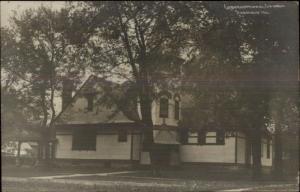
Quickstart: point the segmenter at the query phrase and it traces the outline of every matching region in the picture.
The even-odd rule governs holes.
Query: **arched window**
[[[168,118],[169,104],[168,99],[164,97],[160,99],[160,117],[163,118]]]
[[[175,100],[174,113],[175,113],[174,116],[175,114],[175,119],[178,120],[179,120],[179,115],[180,111],[179,102],[178,100]]]
[[[175,94],[174,97],[174,118],[177,120],[181,119],[180,118],[180,96],[177,94]]]

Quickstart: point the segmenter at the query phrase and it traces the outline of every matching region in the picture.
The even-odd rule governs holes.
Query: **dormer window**
[[[87,100],[87,111],[93,111],[93,106],[94,94],[86,94],[85,96]]]
[[[169,104],[168,99],[166,98],[161,98],[160,101],[160,117],[163,118],[168,118]]]

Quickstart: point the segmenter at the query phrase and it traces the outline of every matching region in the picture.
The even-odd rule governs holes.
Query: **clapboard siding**
[[[80,151],[72,150],[72,136],[71,134],[69,135],[57,135],[56,137],[58,140],[56,158],[59,159],[61,158],[66,159],[107,159],[126,160],[130,160],[131,156],[131,135],[127,135],[127,142],[118,142],[118,136],[117,134],[107,135],[97,135],[96,140],[96,151]]]
[[[235,138],[233,137],[228,137],[230,138],[225,138],[225,145],[181,145],[180,148],[180,156],[181,162],[202,162],[223,163],[235,163]]]

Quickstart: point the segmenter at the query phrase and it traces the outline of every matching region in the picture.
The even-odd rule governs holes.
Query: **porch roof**
[[[166,130],[155,130],[154,133],[154,143],[159,144],[169,144],[178,145],[180,144],[178,135],[176,131]]]

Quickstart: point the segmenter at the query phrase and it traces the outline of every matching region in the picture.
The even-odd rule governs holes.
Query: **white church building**
[[[64,104],[63,109],[55,121],[55,129],[57,142],[55,152],[55,158],[57,162],[77,164],[91,164],[128,165],[145,165],[150,164],[149,152],[143,151],[142,134],[143,126],[135,120],[140,116],[139,111],[135,113],[125,109],[119,106],[114,96],[122,97],[118,84],[98,79],[98,78],[92,75],[70,99],[68,103]],[[174,93],[167,91],[160,91],[156,96],[152,104],[152,118],[154,126],[153,130],[154,141],[160,151],[160,163],[171,166],[175,165],[209,163],[235,165],[242,165],[251,164],[251,148],[243,132],[227,132],[223,130],[216,130],[212,129],[199,132],[186,131],[183,137],[183,129],[188,130],[188,128],[179,127],[178,124],[181,119],[181,111],[185,106],[179,93]],[[262,140],[261,151],[262,152],[261,161],[263,166],[272,166],[272,159],[273,155],[272,144],[272,138],[265,135]],[[112,95],[106,95],[108,91]]]

